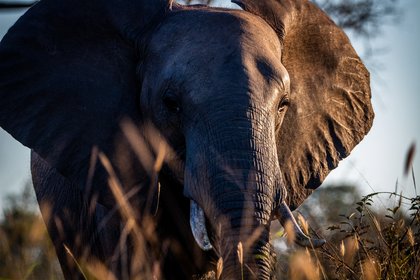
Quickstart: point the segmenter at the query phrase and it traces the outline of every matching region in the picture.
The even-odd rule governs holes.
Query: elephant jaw
[[[305,247],[316,248],[320,247],[324,245],[326,241],[323,239],[319,239],[311,238],[305,234],[297,223],[290,210],[288,206],[283,202],[282,202],[279,207],[275,210],[274,215],[279,221],[281,225],[285,228],[288,223],[292,225],[295,243],[301,246]],[[207,251],[213,249],[210,239],[207,232],[204,211],[195,201],[191,200],[190,203],[190,226],[195,240],[198,245],[202,250]]]
[[[210,240],[207,232],[204,211],[195,201],[191,200],[190,203],[190,226],[194,237],[196,242],[201,249],[205,251],[209,251],[209,250],[213,249],[213,247],[210,242]]]

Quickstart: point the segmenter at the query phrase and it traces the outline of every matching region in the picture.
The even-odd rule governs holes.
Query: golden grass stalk
[[[305,251],[300,251],[295,254],[292,258],[290,264],[290,279],[295,280],[316,280],[320,279],[320,274],[309,253],[306,249]]]
[[[340,250],[342,254],[344,263],[348,265],[351,265],[357,252],[359,248],[358,240],[356,236],[351,237],[347,238],[341,242]]]
[[[66,244],[63,244],[64,247],[66,252],[72,259],[75,263],[78,268],[78,269],[82,275],[84,279],[88,279],[81,265],[75,257],[71,251]]]
[[[91,262],[87,263],[86,268],[88,270],[89,274],[94,276],[95,279],[112,280],[117,280],[117,279],[113,273],[102,263],[97,261],[93,262]]]
[[[293,222],[289,221],[287,221],[285,225],[284,229],[286,233],[287,243],[290,245],[294,244],[294,243],[296,236],[295,234]]]
[[[340,244],[340,253],[343,258],[344,258],[346,252],[344,242],[344,240],[342,240]]]
[[[307,222],[303,216],[299,213],[298,215],[298,219],[299,223],[300,224],[303,231],[306,235],[309,235],[309,226]]]
[[[372,259],[368,259],[363,262],[362,269],[364,275],[364,279],[367,280],[374,280],[379,279],[379,271],[378,266],[376,261]]]
[[[101,151],[98,155],[101,163],[109,174],[108,184],[116,200],[123,218],[126,224],[123,231],[120,242],[121,251],[123,251],[123,247],[127,236],[131,234],[134,245],[134,250],[131,262],[131,276],[139,275],[139,273],[145,273],[146,275],[150,275],[147,265],[143,265],[146,259],[145,242],[141,229],[136,219],[136,215],[134,210],[131,206],[123,192],[122,187],[108,158]],[[147,271],[142,272],[142,269],[146,269]]]
[[[216,269],[216,279],[219,280],[221,277],[223,269],[223,258],[220,257],[217,262]]]
[[[149,174],[153,174],[154,164],[153,156],[145,140],[138,130],[136,126],[129,120],[121,121],[121,127],[123,132],[131,146],[131,147],[143,166]]]
[[[408,240],[410,244],[410,245],[414,247],[415,243],[415,240],[414,235],[412,229],[413,228],[408,228],[407,235]]]
[[[237,252],[238,260],[240,265],[241,271],[241,279],[244,279],[243,262],[243,249],[242,242],[239,242],[237,248]]]
[[[375,216],[372,216],[372,220],[377,231],[377,232],[381,232],[382,230],[380,224],[378,220]]]

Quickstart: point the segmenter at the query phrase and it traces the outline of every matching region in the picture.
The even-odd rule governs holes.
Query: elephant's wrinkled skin
[[[278,218],[283,225],[290,220],[296,233],[296,242],[305,246],[321,246],[324,241],[310,238],[302,233],[290,212],[306,198],[369,131],[373,117],[370,99],[369,75],[344,33],[315,5],[305,0],[235,0],[245,11],[193,6],[183,6],[163,0],[121,0],[99,1],[41,0],[13,26],[0,44],[0,125],[20,142],[32,149],[32,174],[39,204],[50,206],[41,208],[65,275],[69,279],[81,277],[73,258],[91,263],[98,259],[118,278],[127,277],[127,263],[135,263],[138,270],[131,268],[131,275],[146,275],[154,271],[145,259],[138,261],[135,248],[140,244],[135,234],[126,240],[121,251],[118,241],[126,235],[124,214],[133,213],[142,228],[152,215],[156,229],[151,236],[145,231],[147,256],[159,262],[166,279],[185,279],[212,269],[219,258],[223,260],[222,279],[248,279],[268,279],[273,277],[275,256],[269,241],[270,220]],[[118,180],[133,208],[131,212],[124,208],[114,191]],[[243,247],[243,260],[238,259],[238,244]],[[124,211],[115,210],[118,203]]]

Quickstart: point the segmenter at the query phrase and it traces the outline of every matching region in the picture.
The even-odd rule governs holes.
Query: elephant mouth
[[[323,246],[327,241],[323,239],[312,238],[305,234],[300,227],[293,216],[288,206],[284,203],[283,201],[273,213],[273,219],[278,219],[281,225],[285,228],[290,224],[291,226],[292,232],[288,233],[293,235],[294,242],[298,245],[303,247],[316,248]],[[206,225],[206,219],[204,211],[194,200],[190,200],[190,225],[192,233],[197,244],[203,251],[208,251],[213,249],[208,233]]]

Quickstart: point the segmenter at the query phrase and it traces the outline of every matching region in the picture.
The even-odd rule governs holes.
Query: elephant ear
[[[64,0],[42,0],[27,11],[7,33],[0,44],[0,125],[15,138],[26,146],[32,149],[65,176],[77,182],[82,188],[86,181],[92,147],[96,146],[111,158],[115,158],[117,153],[116,142],[119,136],[121,119],[127,117],[139,122],[140,116],[137,106],[140,85],[136,78],[136,70],[139,59],[139,43],[147,31],[162,18],[168,10],[169,2],[162,0],[148,1],[137,0],[133,1],[117,0],[106,1]],[[98,180],[106,180],[105,176],[98,175]]]
[[[292,208],[299,206],[312,190],[319,186],[331,170],[337,166],[340,160],[348,156],[351,150],[359,143],[369,130],[372,124],[374,114],[371,104],[369,73],[356,53],[344,32],[322,11],[314,4],[306,0],[240,0],[234,1],[244,9],[261,17],[274,28],[283,45],[282,62],[290,75],[291,93],[291,104],[278,135],[278,155],[281,168],[288,192],[287,201]]]

